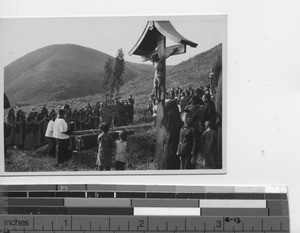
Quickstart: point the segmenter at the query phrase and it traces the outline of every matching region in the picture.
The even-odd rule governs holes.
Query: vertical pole
[[[164,132],[160,126],[161,121],[163,118],[164,114],[165,102],[166,82],[166,61],[165,58],[162,62],[163,69],[162,88],[161,102],[159,103],[157,108],[156,125],[156,153],[157,169],[164,169],[163,166],[164,143],[164,139],[165,137]],[[166,39],[162,34],[158,39],[157,46],[158,54],[160,59],[165,56]]]

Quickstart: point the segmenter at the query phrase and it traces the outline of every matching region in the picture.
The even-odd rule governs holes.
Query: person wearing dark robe
[[[132,112],[133,111],[132,106],[129,102],[130,101],[126,100],[124,105],[125,117],[124,123],[125,125],[129,125],[132,124],[133,117]]]
[[[93,108],[94,122],[94,127],[92,128],[96,129],[99,129],[100,121],[100,103],[98,102],[96,102],[96,105],[94,109]]]
[[[75,131],[79,130],[79,125],[78,116],[78,112],[75,108],[74,111],[73,110],[71,120],[73,123],[72,128],[73,126],[73,131]]]
[[[218,84],[216,94],[215,102],[217,117],[216,123],[217,139],[217,144],[218,152],[216,168],[220,169],[221,167],[222,169],[222,70],[221,68],[219,75]]]
[[[41,141],[42,145],[45,145],[46,144],[45,135],[48,123],[49,119],[50,121],[48,111],[46,107],[43,107],[42,110],[42,115],[43,121],[41,123]]]
[[[26,120],[26,130],[24,144],[24,148],[27,149],[33,149],[35,146],[34,127],[35,122],[34,117],[34,113],[32,112],[30,112]]]
[[[121,120],[121,104],[118,99],[116,99],[113,104],[114,113],[113,116],[113,127],[117,127],[120,126]]]
[[[202,126],[201,121],[204,109],[204,106],[200,104],[203,102],[200,99],[197,95],[193,95],[191,99],[191,103],[184,109],[190,111],[192,115],[192,119],[193,121],[194,127],[198,128],[199,132],[199,136],[200,135],[202,135],[205,129],[206,128]],[[201,145],[201,136],[199,138],[199,145]]]
[[[128,115],[129,119],[129,124],[131,125],[133,124],[134,110],[134,98],[133,100],[132,96],[131,94],[128,100],[129,105],[128,107],[129,117]]]
[[[180,131],[179,143],[177,151],[177,154],[180,158],[181,163],[180,164],[180,168],[183,169],[195,169],[197,158],[197,157],[199,150],[199,130],[194,126],[193,122],[193,118],[192,114],[189,110],[185,109],[183,115],[183,120],[184,124]]]
[[[188,96],[187,98],[185,91],[184,93],[183,91],[182,96],[180,100],[180,105],[182,112],[186,107],[187,105],[188,107]]]
[[[89,129],[94,129],[95,123],[95,117],[94,113],[95,111],[94,110],[96,109],[92,108],[89,112],[89,114],[90,124]]]
[[[202,121],[201,123],[204,128],[204,126],[206,121],[210,121],[211,123],[212,128],[215,128],[216,118],[216,111],[214,102],[211,99],[210,94],[204,94],[202,98],[202,99],[204,103],[204,108],[202,116]]]
[[[7,131],[6,135],[5,142],[7,146],[14,146],[15,144],[15,124],[16,118],[14,113],[14,109],[11,108],[9,111],[7,116],[6,117],[6,127],[7,125],[6,131]]]
[[[24,111],[22,111],[22,118],[23,122],[22,127],[22,133],[23,147],[24,147],[25,140],[26,128],[26,115]]]
[[[163,133],[163,159],[162,157],[163,164],[162,169],[179,169],[180,167],[180,162],[179,158],[176,154],[179,142],[179,140],[180,130],[183,124],[177,104],[177,100],[171,100],[166,103],[164,116],[161,122],[161,126]]]
[[[91,119],[89,111],[90,110],[86,108],[84,112],[84,120],[83,122],[84,126],[84,130],[88,130],[91,129]]]
[[[17,112],[15,126],[15,145],[19,148],[23,148],[24,146],[23,130],[24,128],[23,126],[25,122],[24,122],[22,110],[20,108]]]
[[[42,131],[41,133],[41,125],[44,120],[42,114],[43,113],[37,113],[35,118],[34,131],[35,142],[35,146],[38,147],[42,146],[41,135]]]
[[[208,168],[213,169],[217,168],[217,156],[218,152],[217,143],[217,135],[216,131],[212,129],[212,125],[210,121],[206,121],[205,124],[206,130],[203,134],[202,139],[202,155],[205,161],[205,166]]]
[[[98,170],[111,170],[112,156],[112,150],[114,146],[114,142],[112,138],[108,133],[109,129],[109,125],[103,124],[101,124],[100,128],[101,132],[98,136],[97,140],[98,144],[98,152],[97,156],[96,165],[98,166]]]
[[[78,120],[79,126],[78,130],[85,130],[84,119],[84,114],[85,116],[84,110],[85,109],[81,108],[78,115]]]

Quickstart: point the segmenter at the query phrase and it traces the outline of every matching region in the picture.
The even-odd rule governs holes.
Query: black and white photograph
[[[4,98],[4,137],[3,141],[4,169],[5,175],[23,172],[48,172],[77,172],[103,174],[194,174],[226,173],[226,109],[227,15],[176,15],[170,16],[68,17],[0,18],[0,44],[2,65]]]

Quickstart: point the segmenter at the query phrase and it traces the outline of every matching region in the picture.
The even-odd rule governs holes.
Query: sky
[[[170,57],[167,61],[167,65],[175,65],[215,46],[226,41],[227,36],[226,33],[226,16],[222,15],[204,15],[200,16],[186,16],[142,17],[138,16],[116,17],[80,17],[24,18],[4,18],[0,19],[0,63],[2,68],[19,58],[33,51],[46,46],[56,44],[74,44],[95,49],[113,56],[115,56],[119,48],[123,49],[126,61],[137,62],[142,62],[141,57],[134,55],[130,56],[128,53],[139,39],[146,25],[148,20],[169,20],[178,32],[186,38],[198,44],[196,48],[187,47],[187,53]],[[171,41],[167,40],[167,46],[175,44]]]

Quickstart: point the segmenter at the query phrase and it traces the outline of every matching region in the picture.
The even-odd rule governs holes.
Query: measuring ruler
[[[200,233],[205,232],[250,233],[289,232],[289,213],[287,195],[287,189],[283,187],[273,187],[193,186],[167,186],[133,185],[9,185],[0,187],[0,232],[19,233],[23,232],[68,233],[94,233],[99,232],[106,233],[111,232],[118,233],[135,232],[152,233],[171,232],[175,233],[194,232]]]

